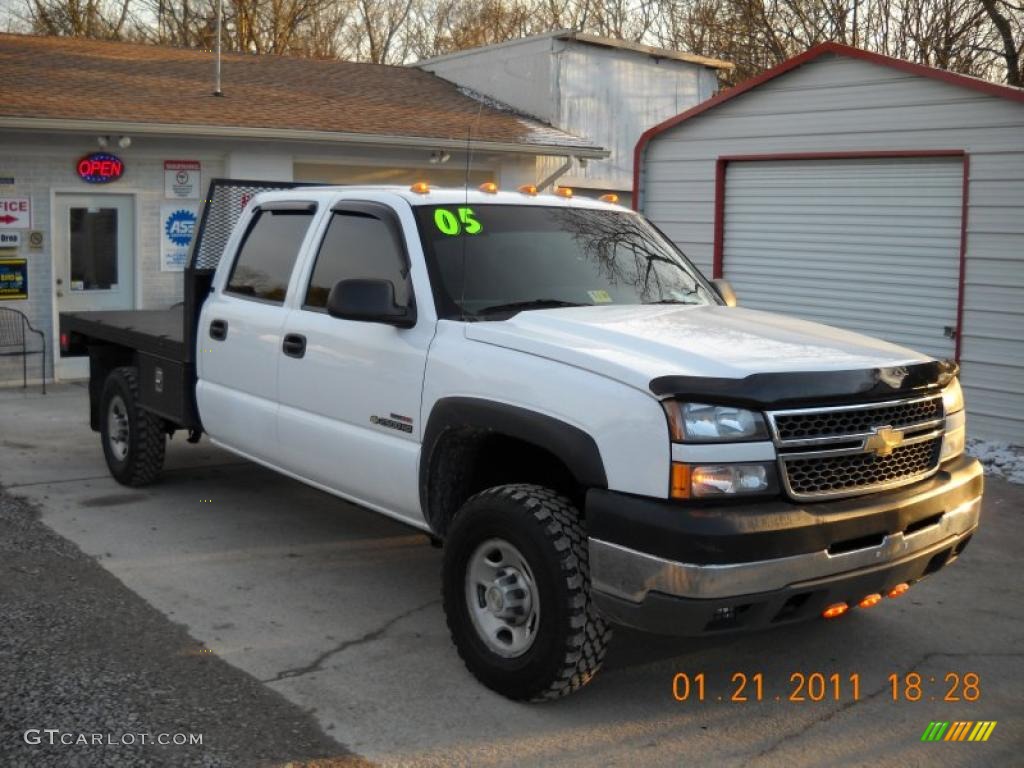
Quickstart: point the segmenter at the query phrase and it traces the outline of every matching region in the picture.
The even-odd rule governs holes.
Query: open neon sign
[[[107,183],[115,181],[121,177],[124,171],[124,164],[120,158],[108,153],[97,152],[87,155],[79,160],[76,167],[77,173],[82,180],[88,183]]]

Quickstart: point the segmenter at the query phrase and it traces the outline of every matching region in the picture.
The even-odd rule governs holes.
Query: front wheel
[[[166,436],[161,420],[139,405],[137,371],[132,367],[120,367],[110,372],[104,384],[101,400],[100,432],[105,458],[111,475],[121,484],[136,487],[148,484],[159,476],[164,463]]]
[[[453,641],[468,669],[487,687],[515,700],[543,700],[561,697],[586,685],[600,669],[612,631],[594,609],[590,596],[587,542],[576,510],[567,498],[541,486],[521,484],[495,487],[472,497],[457,514],[445,544],[442,579],[445,612]]]

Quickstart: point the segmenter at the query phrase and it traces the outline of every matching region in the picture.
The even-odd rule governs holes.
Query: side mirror
[[[331,289],[327,302],[327,313],[334,317],[351,320],[381,323],[403,328],[414,327],[416,320],[415,308],[396,306],[393,282],[381,279],[349,279],[340,281]]]
[[[712,279],[712,284],[720,296],[728,307],[733,307],[737,306],[738,300],[736,295],[730,283],[724,279]]]

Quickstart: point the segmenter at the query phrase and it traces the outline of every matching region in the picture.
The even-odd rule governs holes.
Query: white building
[[[883,337],[937,356],[960,360],[974,436],[1024,443],[1024,91],[834,44],[824,44],[649,130],[638,143],[635,194],[638,208],[652,218],[707,274],[731,280],[744,306],[789,313]]]
[[[562,30],[424,60],[415,65],[473,92],[494,98],[542,121],[579,136],[583,136],[610,150],[609,159],[565,166],[552,158],[543,163],[549,172],[563,171],[562,183],[584,194],[618,193],[622,202],[630,201],[634,147],[641,134],[650,127],[713,96],[718,90],[718,71],[734,67],[731,63],[691,54],[604,38],[568,30]]]
[[[537,182],[546,171],[540,160],[601,159],[609,154],[599,146],[499,105],[473,99],[442,78],[411,68],[266,56],[228,55],[223,61],[223,96],[213,95],[213,58],[205,52],[76,39],[0,35],[3,87],[0,103],[0,278],[0,306],[18,308],[45,334],[52,352],[58,312],[67,310],[165,308],[183,298],[181,268],[195,214],[210,179],[218,177],[357,183],[430,181],[435,184],[462,185],[467,175],[467,133],[473,140],[468,175],[473,184],[492,179],[505,188]],[[61,359],[53,354],[46,368],[68,376],[84,374],[84,358]],[[21,382],[21,359],[0,356],[0,382]],[[30,359],[30,372],[38,379],[38,357]]]

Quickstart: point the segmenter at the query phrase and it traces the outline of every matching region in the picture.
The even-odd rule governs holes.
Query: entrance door
[[[54,258],[57,305],[59,311],[77,311],[130,309],[134,307],[134,200],[128,195],[97,194],[79,195],[57,195],[57,213],[54,237]]]
[[[53,236],[53,255],[56,304],[58,312],[132,309],[134,305],[135,226],[134,221],[134,198],[129,195],[103,194],[57,194]],[[87,378],[89,374],[88,357],[57,357],[55,367],[59,379]]]

